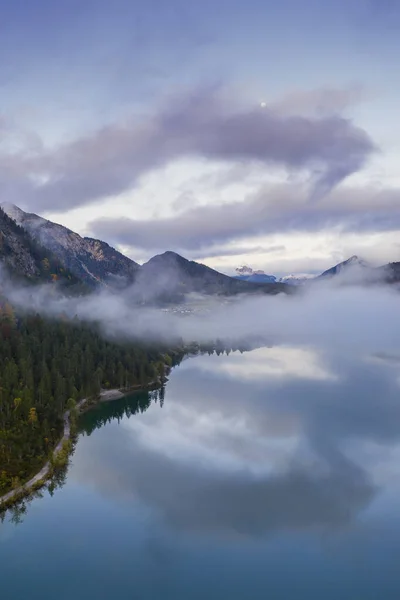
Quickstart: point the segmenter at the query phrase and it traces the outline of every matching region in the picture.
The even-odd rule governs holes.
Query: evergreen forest
[[[40,469],[49,458],[62,435],[64,413],[83,397],[96,399],[101,389],[142,387],[164,378],[165,367],[178,363],[184,352],[178,351],[167,353],[166,348],[137,342],[119,342],[106,339],[96,327],[85,324],[73,319],[49,320],[37,315],[24,316],[16,315],[11,305],[6,302],[0,302],[0,496],[27,480]]]

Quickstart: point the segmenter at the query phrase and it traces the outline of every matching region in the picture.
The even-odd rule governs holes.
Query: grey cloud
[[[333,459],[331,445],[343,446],[348,440],[369,441],[384,444],[397,444],[400,438],[400,432],[397,424],[400,418],[400,407],[398,401],[398,383],[395,369],[386,363],[379,364],[354,357],[354,353],[329,349],[319,355],[324,358],[324,363],[334,374],[341,374],[338,379],[315,380],[291,376],[286,372],[282,378],[275,379],[266,373],[258,380],[241,377],[236,369],[233,376],[230,372],[202,370],[202,364],[209,357],[201,357],[185,365],[171,381],[168,386],[171,399],[184,397],[188,407],[205,416],[215,409],[228,417],[231,412],[245,419],[254,433],[261,436],[292,436],[300,426],[319,452]],[[228,358],[222,357],[221,361],[230,362],[235,366],[232,355]],[[192,384],[196,379],[202,380],[196,387]],[[319,432],[323,432],[323,439],[319,439]],[[342,410],[346,398],[346,411]]]
[[[218,257],[237,256],[253,254],[272,254],[285,251],[286,247],[283,245],[273,245],[269,246],[245,246],[233,248],[219,247],[207,249],[207,248],[200,252],[198,251],[188,255],[188,259],[197,260],[208,258]]]
[[[311,174],[318,195],[326,192],[352,173],[362,168],[375,147],[368,135],[349,120],[338,115],[316,118],[301,116],[283,116],[272,110],[252,109],[247,111],[232,107],[232,101],[225,99],[219,85],[202,88],[169,100],[156,114],[133,119],[124,123],[106,126],[92,135],[64,145],[52,151],[40,151],[0,156],[0,185],[7,194],[8,201],[22,202],[37,210],[59,211],[93,202],[101,198],[121,193],[135,185],[141,175],[150,170],[182,157],[198,156],[225,161],[279,165],[294,171],[307,169]],[[9,177],[10,170],[19,177]]]
[[[321,476],[311,475],[301,468],[294,468],[283,474],[264,478],[254,478],[245,473],[228,476],[194,473],[189,469],[182,469],[161,460],[159,466],[152,460],[136,469],[138,477],[136,490],[144,503],[157,508],[169,524],[182,529],[231,534],[235,532],[247,535],[258,536],[278,530],[323,527],[327,528],[346,524],[352,520],[357,513],[371,501],[374,495],[374,488],[365,477],[364,473],[352,466],[348,469],[330,468],[328,474]],[[171,494],[161,492],[162,473],[175,493]],[[148,475],[150,471],[156,476],[150,482]],[[184,502],[177,502],[177,498],[185,498]]]
[[[184,318],[179,314],[148,308],[139,309],[133,301],[138,293],[135,285],[118,295],[107,292],[76,298],[69,298],[57,293],[57,287],[51,290],[45,285],[38,288],[17,286],[4,277],[0,268],[0,281],[4,295],[19,309],[42,312],[49,316],[58,316],[63,313],[72,317],[76,315],[83,320],[100,324],[106,335],[124,339],[131,338],[159,339],[169,341],[182,339],[187,342],[206,342],[217,339],[238,340],[262,336],[274,342],[311,342],[316,345],[351,348],[364,352],[391,351],[397,348],[400,335],[400,311],[397,288],[390,286],[372,286],[368,288],[368,305],[366,301],[366,289],[362,286],[341,286],[340,279],[311,287],[307,293],[294,296],[281,295],[253,298],[236,298],[227,306],[217,298],[205,297],[207,311],[195,310],[190,318]],[[174,274],[167,269],[161,279],[169,283]],[[373,323],[375,327],[365,327],[365,323]]]
[[[313,472],[300,464],[290,466],[281,473],[256,477],[243,470],[233,473],[208,470],[198,464],[192,462],[186,465],[144,447],[123,429],[116,438],[111,430],[112,443],[104,444],[104,438],[97,443],[95,438],[91,439],[93,451],[86,455],[81,455],[72,475],[79,480],[84,479],[86,485],[91,485],[107,496],[111,494],[129,501],[138,500],[161,516],[164,523],[179,530],[224,535],[238,534],[257,537],[281,530],[311,529],[315,528],[328,529],[347,525],[356,517],[357,513],[370,503],[376,491],[365,472],[336,452],[317,457],[318,465],[314,464]]]
[[[172,375],[166,389],[166,400],[162,412],[155,405],[146,413],[144,427],[119,430],[118,437],[111,428],[91,440],[90,452],[81,454],[71,474],[106,495],[112,494],[127,502],[138,501],[154,511],[172,529],[220,535],[262,536],[281,530],[328,530],[346,527],[370,504],[379,490],[373,482],[377,456],[381,464],[389,449],[397,446],[399,438],[399,414],[397,370],[389,365],[373,363],[353,352],[332,351],[332,346],[323,358],[340,377],[336,380],[304,380],[286,375],[277,379],[266,376],[261,382],[218,368],[217,360],[234,366],[233,357],[198,357],[184,363]],[[214,423],[227,423],[233,416],[236,423],[246,423],[246,428],[211,429],[208,433],[200,433],[196,441],[217,457],[228,454],[238,464],[235,469],[216,466],[196,454],[183,459],[179,444],[173,453],[164,453],[162,442],[165,430],[184,432],[186,422],[197,422],[211,417]],[[302,439],[286,462],[267,452],[264,441],[297,438]],[[157,450],[147,443],[146,432],[159,428]],[[270,472],[255,475],[241,464],[270,466]],[[203,365],[211,360],[216,367],[211,374]],[[371,453],[370,442],[380,445],[375,454]],[[169,432],[164,444],[171,451],[171,439]],[[175,409],[184,406],[184,412]]]
[[[176,249],[198,250],[227,242],[261,234],[280,233],[293,231],[310,232],[336,227],[343,231],[380,231],[400,229],[400,190],[396,189],[348,188],[341,187],[319,202],[310,202],[306,189],[288,184],[274,187],[265,187],[245,201],[189,208],[184,212],[175,217],[148,220],[118,219],[96,219],[90,225],[93,234],[107,239],[115,244],[121,244],[154,250],[169,248]]]
[[[328,88],[326,87],[308,91],[300,90],[296,90],[291,92],[272,104],[271,107],[276,113],[284,115],[295,114],[326,116],[336,114],[340,114],[349,107],[367,98],[368,95],[366,90],[361,84],[354,84],[346,88]]]
[[[166,402],[161,415],[154,406],[146,416],[148,430],[157,429],[165,418],[172,430],[184,431],[185,423],[174,409],[181,404],[185,407],[185,417],[194,422],[214,413],[224,422],[235,416],[239,423],[244,421],[254,434],[249,436],[236,431],[217,431],[210,437],[198,439],[218,456],[227,452],[241,462],[276,465],[274,458],[258,440],[299,435],[306,441],[295,450],[296,458],[269,473],[255,476],[247,469],[217,469],[206,460],[174,458],[163,453],[161,445],[157,451],[147,447],[145,430],[119,431],[116,444],[115,432],[104,430],[102,439],[93,437],[90,453],[81,455],[73,472],[74,476],[92,484],[105,495],[112,494],[128,500],[139,499],[146,506],[156,511],[168,525],[180,529],[218,534],[257,536],[284,529],[336,528],[348,524],[373,498],[377,490],[370,480],[367,460],[361,467],[351,460],[340,451],[344,440],[363,443],[373,439],[388,444],[398,441],[396,387],[384,369],[371,370],[367,364],[348,364],[348,357],[339,356],[337,367],[346,376],[339,382],[305,382],[301,385],[287,376],[280,382],[268,381],[268,395],[264,386],[254,382],[233,380],[221,370],[212,377],[200,367],[207,357],[196,358],[173,374],[167,386]],[[313,460],[302,463],[302,449],[312,450]],[[277,416],[281,416],[281,427],[276,426]],[[228,361],[232,358],[222,357],[220,361]],[[347,409],[343,412],[343,398]],[[162,427],[159,436],[162,441]]]

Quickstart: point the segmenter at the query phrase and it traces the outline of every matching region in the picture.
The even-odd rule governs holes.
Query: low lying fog
[[[186,342],[205,342],[216,339],[229,340],[257,336],[264,336],[271,344],[286,343],[300,343],[369,351],[392,351],[398,348],[400,336],[400,293],[394,286],[382,285],[371,286],[355,285],[339,285],[331,281],[299,289],[297,294],[288,296],[281,294],[276,296],[238,297],[231,299],[204,297],[202,301],[207,310],[195,310],[190,314],[155,308],[138,307],[130,300],[133,291],[129,289],[117,294],[105,291],[77,298],[66,298],[45,286],[39,287],[28,287],[12,285],[3,273],[0,279],[1,288],[10,301],[21,309],[57,318],[63,313],[71,317],[77,316],[82,320],[101,323],[105,334],[122,337],[170,340],[181,338]],[[202,303],[196,297],[196,306]]]

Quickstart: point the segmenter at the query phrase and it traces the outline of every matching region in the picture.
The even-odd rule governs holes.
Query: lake
[[[23,515],[8,514],[0,528],[0,563],[1,599],[62,600],[253,599],[398,600],[400,593],[400,362],[395,358],[347,355],[344,351],[325,353],[311,348],[282,346],[226,355],[199,356],[186,360],[172,372],[162,400],[143,392],[99,407],[81,417],[82,430],[63,487],[33,500]]]

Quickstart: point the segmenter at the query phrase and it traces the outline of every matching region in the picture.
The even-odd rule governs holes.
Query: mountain
[[[349,283],[369,283],[392,280],[398,277],[400,281],[400,267],[397,275],[395,272],[395,267],[388,265],[381,268],[381,272],[375,269],[362,259],[357,256],[353,256],[348,259],[330,268],[319,275],[305,274],[290,274],[278,278],[272,275],[267,275],[262,271],[255,271],[250,267],[246,265],[236,268],[236,278],[249,282],[273,282],[283,284],[290,286],[303,286],[316,281],[321,280],[329,279],[340,274],[340,280]]]
[[[248,275],[235,276],[235,280],[236,279],[253,283],[273,283],[277,282],[276,277],[270,275],[257,273],[252,273],[254,274]]]
[[[238,277],[243,276],[248,276],[254,273],[253,269],[251,267],[244,265],[235,269]]]
[[[356,256],[352,256],[351,258],[329,269],[316,278],[314,280],[329,279],[339,276],[340,283],[363,284],[396,284],[400,283],[400,262],[389,263],[378,267],[373,266]]]
[[[275,283],[253,283],[227,276],[199,263],[186,259],[170,250],[154,257],[142,266],[137,275],[136,284],[133,289],[143,302],[155,298],[163,300],[181,300],[185,294],[194,292],[205,294],[233,295],[243,293],[265,293],[274,294],[288,291],[287,285]]]
[[[292,274],[281,277],[276,281],[278,281],[285,284],[299,286],[299,285],[303,285],[315,278],[315,276],[310,274]]]
[[[344,261],[325,271],[316,278],[318,279],[327,278],[350,271],[356,271],[370,270],[371,266],[367,262],[355,255]]]
[[[392,284],[396,284],[400,282],[400,262],[393,262],[380,267],[379,266],[377,270],[379,274],[381,279],[388,283]]]
[[[32,282],[59,282],[69,287],[74,286],[80,287],[80,280],[68,270],[52,252],[42,246],[37,242],[22,228],[0,208],[0,265],[3,265],[10,276]]]
[[[276,283],[276,277],[274,276],[265,274],[265,272],[261,270],[254,271],[251,267],[245,265],[240,267],[236,268],[236,274],[235,278],[253,283]]]
[[[154,257],[141,266],[100,240],[83,237],[63,226],[52,222],[32,213],[28,213],[11,204],[2,204],[3,209],[7,214],[8,222],[13,223],[26,240],[30,239],[32,244],[40,245],[57,258],[63,266],[79,279],[91,287],[106,286],[119,289],[135,283],[131,290],[132,299],[137,298],[140,302],[156,298],[160,300],[180,300],[185,293],[195,292],[208,294],[275,293],[286,290],[286,285],[275,283],[275,278],[263,275],[262,272],[252,272],[253,281],[241,281],[223,274],[193,261],[188,260],[173,252],[168,252]]]
[[[12,204],[4,204],[0,208],[0,265],[4,264],[11,275],[33,282],[51,282],[58,281],[80,293],[101,286],[118,289],[134,284],[130,289],[132,300],[141,302],[158,301],[181,301],[186,293],[229,295],[259,293],[275,294],[281,292],[290,293],[296,286],[340,276],[340,281],[351,283],[400,283],[400,263],[391,263],[375,269],[357,256],[353,256],[315,277],[307,275],[289,275],[278,279],[259,270],[255,272],[251,267],[243,266],[236,269],[236,276],[230,277],[201,264],[187,259],[171,251],[155,256],[142,266],[122,254],[103,241],[80,236],[66,227],[47,220],[35,214],[25,212]]]
[[[278,278],[276,276],[267,274],[262,270],[254,270],[247,265],[244,265],[235,269],[236,273],[235,278],[254,283],[280,283],[290,285],[303,285],[310,279],[314,278],[314,275],[304,274],[292,275],[288,275]]]
[[[100,285],[105,285],[115,288],[124,287],[134,281],[139,265],[113,248],[103,241],[86,237],[82,237],[68,228],[45,219],[35,214],[25,212],[15,205],[4,203],[2,207],[9,217],[30,234],[32,238],[56,255],[63,265],[82,281],[91,287],[96,287]]]

